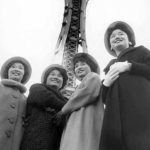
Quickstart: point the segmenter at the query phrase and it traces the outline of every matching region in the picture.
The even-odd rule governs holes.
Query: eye
[[[50,72],[48,76],[48,77],[53,76],[54,76],[54,73],[52,72]]]
[[[124,35],[124,33],[123,32],[119,32],[118,35]]]
[[[15,68],[17,66],[13,65],[9,68]]]
[[[110,39],[115,37],[115,34],[112,34],[110,37]]]
[[[82,62],[81,65],[86,65],[86,63],[84,62]]]
[[[79,65],[77,62],[75,65],[75,67],[76,69]]]
[[[19,66],[19,69],[23,70],[24,69],[23,66]]]
[[[58,77],[62,78],[62,75],[60,74],[59,73]]]

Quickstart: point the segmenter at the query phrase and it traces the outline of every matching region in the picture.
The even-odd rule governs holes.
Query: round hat
[[[57,64],[53,64],[49,66],[48,66],[44,71],[41,77],[41,83],[44,83],[45,85],[46,81],[46,80],[49,74],[52,70],[56,70],[55,69],[60,71],[63,77],[63,82],[61,90],[67,83],[68,79],[68,77],[67,72],[65,68],[61,65]]]
[[[32,70],[31,67],[30,63],[24,58],[22,57],[16,56],[18,57],[13,57],[9,59],[2,65],[0,74],[2,79],[8,79],[8,71],[11,66],[12,65],[17,62],[18,62],[24,65],[25,69],[25,73],[21,82],[23,84],[27,83],[27,82],[29,79],[31,75]]]
[[[129,40],[132,44],[131,46],[134,46],[136,44],[135,39],[135,35],[133,30],[130,25],[122,21],[115,21],[117,22],[112,22],[114,23],[110,24],[106,31],[104,36],[104,40],[105,46],[107,50],[111,55],[116,57],[116,53],[115,52],[111,50],[110,40],[110,36],[112,32],[116,29],[119,29],[125,32],[128,36]]]
[[[95,59],[94,57],[87,53],[79,53],[75,54],[75,55],[72,61],[73,63],[73,71],[75,66],[75,65],[77,61],[81,60],[85,60],[86,62],[90,67],[92,71],[98,74],[100,74],[100,69],[98,63]]]

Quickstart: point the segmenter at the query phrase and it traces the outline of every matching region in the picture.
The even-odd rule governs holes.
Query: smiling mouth
[[[12,72],[13,75],[18,76],[22,74],[19,72]]]
[[[51,80],[51,82],[58,83],[60,82],[56,80]]]
[[[83,70],[79,70],[78,72],[79,74],[85,71]]]
[[[113,42],[115,43],[119,43],[123,41],[122,39],[118,39]]]

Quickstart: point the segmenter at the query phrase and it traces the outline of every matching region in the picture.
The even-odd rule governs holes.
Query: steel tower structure
[[[78,54],[78,50],[79,46],[81,47],[82,51],[83,52],[87,53],[87,46],[86,41],[85,26],[86,12],[86,8],[88,1],[89,0],[65,0],[64,14],[62,26],[61,30],[57,43],[55,53],[56,56],[61,50],[63,52],[62,61],[63,66],[66,68],[67,72],[69,78],[67,86],[64,93],[68,97],[71,95],[75,88],[75,81],[74,74],[72,68],[72,59],[77,52]]]

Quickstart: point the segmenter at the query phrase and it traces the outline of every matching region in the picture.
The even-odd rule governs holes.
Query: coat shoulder
[[[149,49],[142,45],[135,47],[136,50],[140,50],[150,52],[150,50]]]
[[[100,80],[100,75],[94,72],[91,73],[91,78],[94,79]]]
[[[39,83],[37,83],[35,84],[31,85],[30,90],[39,89],[43,88],[45,86]]]

